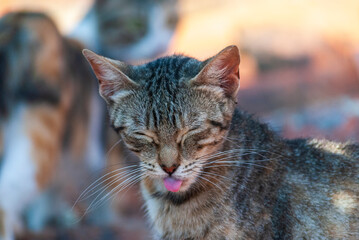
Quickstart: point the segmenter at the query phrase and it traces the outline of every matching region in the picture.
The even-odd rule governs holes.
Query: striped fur
[[[84,55],[92,66],[100,84],[100,94],[107,101],[111,123],[129,148],[139,156],[142,168],[141,185],[149,218],[153,226],[155,238],[164,240],[185,239],[359,239],[359,146],[354,144],[342,144],[325,141],[300,139],[291,141],[280,138],[265,125],[260,123],[247,114],[235,109],[236,95],[239,85],[239,56],[237,47],[231,45],[212,58],[202,62],[185,56],[171,56],[158,59],[143,65],[134,66],[99,56],[85,49]],[[178,192],[169,191],[164,186],[164,178],[169,176],[162,166],[173,169],[172,177],[183,181]]]

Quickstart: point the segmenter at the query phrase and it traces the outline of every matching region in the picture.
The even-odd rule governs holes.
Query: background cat
[[[0,206],[1,212],[0,225],[1,239],[13,239],[14,231],[22,229],[23,216],[26,210],[28,215],[27,227],[36,231],[42,230],[50,218],[54,218],[58,225],[65,225],[72,221],[64,220],[69,217],[75,222],[75,214],[69,211],[71,204],[78,195],[81,178],[85,178],[103,165],[102,149],[104,144],[98,138],[102,131],[102,123],[95,118],[101,116],[101,111],[96,105],[96,95],[92,95],[96,88],[92,81],[93,77],[81,57],[79,51],[82,47],[76,42],[62,37],[53,22],[46,16],[42,14],[21,12],[8,14],[0,20],[1,98],[1,127],[2,139],[0,189]]]
[[[80,40],[89,48],[110,57],[125,59],[128,61],[136,61],[146,59],[150,59],[164,53],[167,49],[174,32],[178,19],[177,0],[172,0],[168,1],[158,0],[133,1],[127,0],[118,1],[110,0],[97,0],[84,18],[75,29],[71,32],[70,36]]]

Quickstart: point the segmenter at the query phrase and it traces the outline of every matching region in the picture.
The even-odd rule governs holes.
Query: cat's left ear
[[[236,98],[240,85],[239,82],[240,77],[239,72],[240,55],[237,46],[233,45],[227,47],[213,57],[203,62],[203,67],[199,74],[193,79],[189,82],[193,86],[203,86],[203,85],[219,87],[224,91],[225,95],[229,97]]]

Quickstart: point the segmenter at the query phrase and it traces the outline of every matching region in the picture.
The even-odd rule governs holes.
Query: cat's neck
[[[268,127],[268,125],[262,123],[251,115],[247,113],[242,111],[237,108],[234,112],[232,117],[231,126],[226,140],[225,145],[232,142],[233,144],[233,139],[235,139],[236,144],[242,147],[250,145],[258,145],[256,146],[262,148],[264,147],[266,148],[268,144],[279,144],[283,143],[283,139],[278,136],[275,132]],[[264,145],[259,145],[257,143],[264,143]]]

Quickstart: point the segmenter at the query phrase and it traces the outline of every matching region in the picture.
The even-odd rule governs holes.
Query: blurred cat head
[[[193,58],[177,55],[161,58],[142,65],[134,66],[97,55],[89,50],[84,50],[83,53],[91,65],[99,81],[101,96],[107,101],[111,123],[115,130],[119,132],[128,148],[139,156],[143,170],[143,176],[152,181],[157,182],[156,186],[164,190],[163,185],[171,192],[186,191],[196,179],[202,169],[203,159],[220,148],[229,129],[232,116],[236,103],[236,97],[239,87],[239,52],[237,46],[229,46],[213,57],[202,62]],[[164,185],[159,182],[164,181]]]
[[[97,22],[96,26],[97,32],[94,37],[98,38],[101,52],[106,55],[115,58],[130,60],[150,59],[159,55],[165,52],[172,37],[178,20],[177,4],[177,0],[168,0],[164,1],[160,0],[124,0],[120,1],[112,0],[97,0],[94,5],[95,9]]]

